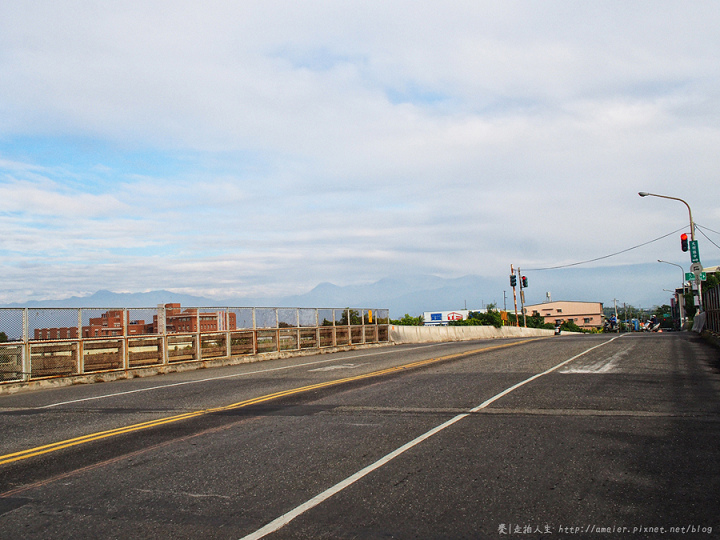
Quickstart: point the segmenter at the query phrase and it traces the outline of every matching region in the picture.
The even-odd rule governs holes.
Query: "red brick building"
[[[166,328],[168,333],[191,332],[215,332],[236,329],[236,314],[231,312],[226,315],[226,311],[210,312],[198,312],[197,308],[182,309],[179,303],[165,305]],[[89,325],[82,327],[82,338],[158,334],[158,318],[156,314],[153,318],[153,322],[146,324],[144,320],[130,320],[127,325],[127,332],[124,332],[124,313],[122,309],[106,311],[99,317],[89,319]],[[34,340],[41,340],[78,339],[78,326],[61,328],[43,328],[34,330]]]
[[[201,332],[215,332],[236,329],[236,315],[233,311],[227,314],[227,322],[226,320],[226,311],[212,312],[198,312],[198,308],[188,308],[182,311],[180,303],[165,304],[166,329],[168,333]],[[153,333],[158,333],[158,319],[156,314],[153,319]]]

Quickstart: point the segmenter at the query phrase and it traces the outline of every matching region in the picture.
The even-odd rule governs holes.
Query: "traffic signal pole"
[[[517,306],[516,283],[516,279],[513,265],[511,264],[510,284],[513,290],[514,305],[516,326],[520,327],[519,326],[518,313]]]
[[[526,314],[524,307],[525,298],[524,291],[524,279],[521,272],[520,268],[518,266],[517,273],[518,277],[520,281],[520,290],[521,308],[521,312],[523,315],[524,327],[527,327]]]

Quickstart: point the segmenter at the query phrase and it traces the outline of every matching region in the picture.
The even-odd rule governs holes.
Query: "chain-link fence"
[[[4,382],[122,370],[181,362],[198,361],[248,355],[389,342],[389,313],[388,309],[312,308],[272,308],[182,307],[178,304],[167,304],[156,308],[0,308],[0,383]]]

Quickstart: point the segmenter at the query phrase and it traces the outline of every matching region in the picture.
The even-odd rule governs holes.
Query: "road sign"
[[[686,272],[685,275],[685,280],[688,281],[695,279],[695,274],[692,272]]]
[[[699,254],[698,241],[696,240],[691,240],[689,243],[689,247],[691,258],[691,262],[695,263],[699,263],[700,261]]]
[[[704,271],[700,273],[700,280],[702,281],[706,281],[707,279],[706,271],[705,273]]]
[[[703,268],[700,262],[694,262],[690,267],[690,271],[696,275],[703,271]]]

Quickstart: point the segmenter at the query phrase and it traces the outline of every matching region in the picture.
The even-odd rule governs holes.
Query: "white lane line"
[[[307,371],[312,372],[321,372],[338,370],[351,369],[355,369],[361,366],[369,364],[365,363],[355,364],[350,363],[348,364],[342,364],[322,367],[309,370]]]
[[[549,369],[512,386],[480,404],[468,412],[460,414],[430,430],[409,442],[319,494],[256,531],[242,538],[241,540],[258,540],[280,529],[297,517],[325,501],[369,474],[385,465],[408,450],[474,413],[487,407],[494,402],[522,386],[554,371],[582,356],[621,337],[618,336],[590,348],[564,361]]]
[[[622,351],[608,358],[590,364],[575,366],[569,366],[561,370],[560,373],[567,374],[602,374],[622,371],[618,367],[619,362],[626,356],[628,355],[628,351]]]
[[[329,359],[286,366],[253,371],[236,374],[212,377],[201,379],[161,385],[145,388],[95,396],[54,403],[48,405],[31,408],[33,410],[47,409],[65,405],[119,396],[180,386],[207,382],[250,375],[266,373],[316,365],[331,362],[337,362],[339,358],[331,358]],[[397,352],[397,348],[390,351],[386,351],[374,353],[361,354],[343,357],[341,360],[384,355]],[[439,343],[403,349],[405,351],[427,348],[443,345],[443,343]]]

